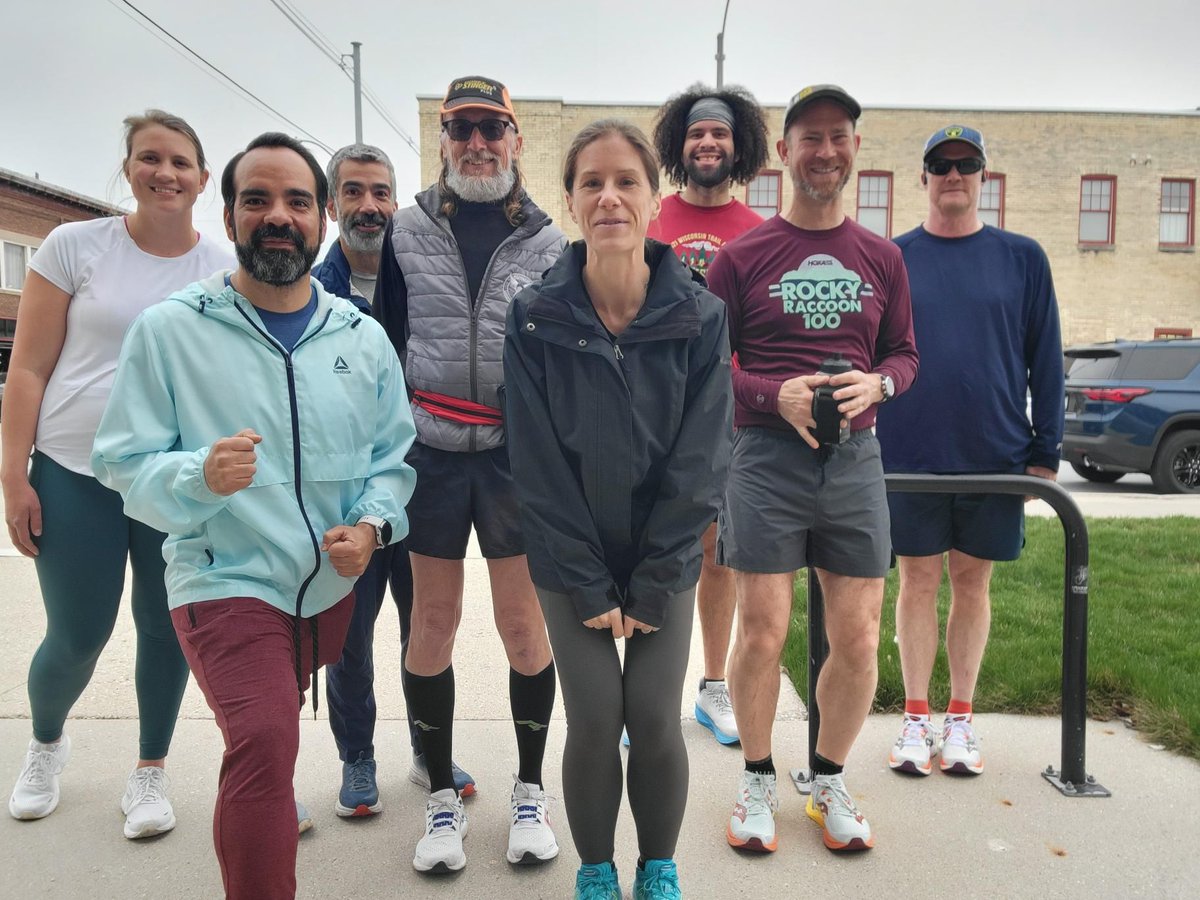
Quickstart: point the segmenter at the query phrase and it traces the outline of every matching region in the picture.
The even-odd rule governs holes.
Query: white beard
[[[508,168],[492,176],[465,176],[452,165],[447,166],[446,182],[451,191],[461,199],[468,202],[485,203],[497,202],[507,197],[512,190],[516,180],[516,167],[510,163]]]

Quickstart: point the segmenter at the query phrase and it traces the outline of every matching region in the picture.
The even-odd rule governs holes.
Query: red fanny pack
[[[500,409],[464,399],[422,390],[413,390],[412,395],[416,404],[435,417],[464,424],[477,425],[501,425],[503,420]]]

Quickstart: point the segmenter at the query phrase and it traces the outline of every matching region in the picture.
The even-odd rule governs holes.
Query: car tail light
[[[1083,389],[1082,393],[1087,399],[1095,401],[1105,401],[1119,403],[1127,403],[1140,396],[1150,393],[1150,388],[1101,388]]]

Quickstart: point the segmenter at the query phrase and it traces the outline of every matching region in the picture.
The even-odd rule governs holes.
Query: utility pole
[[[723,63],[725,58],[723,50],[723,44],[725,28],[730,0],[726,0],[721,29],[717,36],[717,53],[715,58],[717,63],[716,88],[719,91],[723,89]]]
[[[352,46],[355,117],[355,137],[356,143],[361,144],[363,140],[362,127],[362,89],[361,66],[361,42],[353,41]]]

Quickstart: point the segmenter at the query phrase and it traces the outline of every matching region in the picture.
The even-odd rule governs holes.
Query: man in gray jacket
[[[471,75],[451,82],[440,111],[442,171],[438,182],[393,216],[386,233],[373,310],[405,364],[417,437],[408,460],[418,473],[418,486],[409,507],[414,603],[403,677],[411,714],[421,732],[426,770],[412,774],[429,788],[425,833],[417,845],[413,865],[419,872],[455,872],[466,864],[462,843],[467,823],[451,764],[454,693],[452,654],[463,599],[464,559],[472,526],[488,564],[496,623],[510,663],[509,696],[520,761],[510,801],[512,816],[507,857],[511,863],[537,863],[556,857],[559,849],[547,820],[541,768],[555,688],[555,672],[542,616],[529,575],[505,443],[500,395],[503,381],[502,356],[507,306],[520,289],[541,277],[565,247],[565,236],[525,193],[518,165],[523,141],[508,90],[494,79]]]

